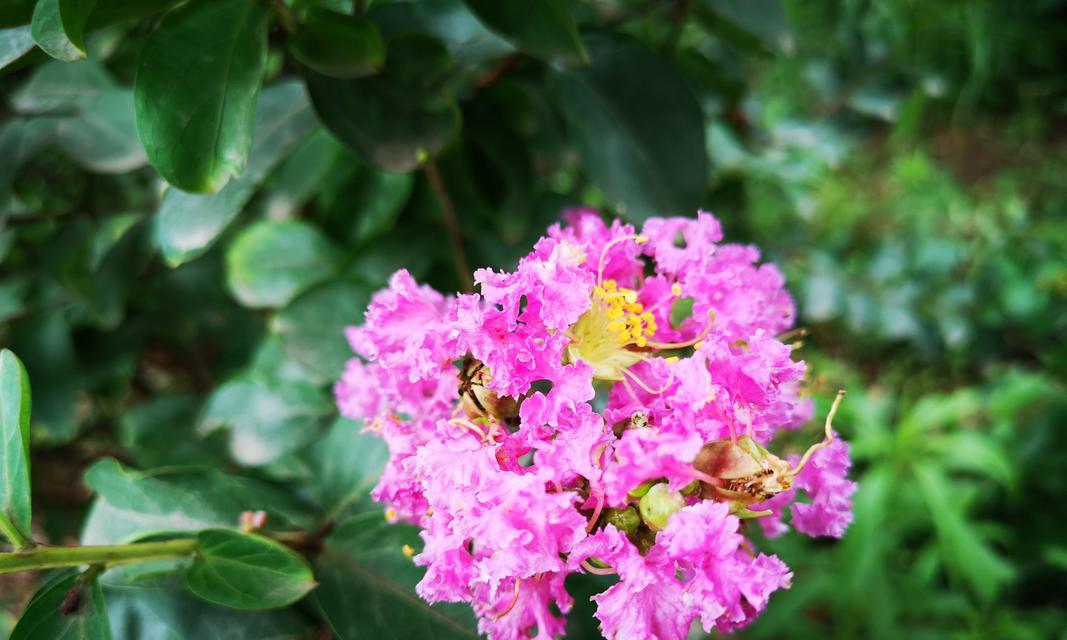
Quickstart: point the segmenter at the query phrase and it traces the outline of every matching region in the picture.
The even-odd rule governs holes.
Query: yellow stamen
[[[791,476],[797,475],[804,467],[815,452],[830,445],[834,440],[832,427],[832,423],[838,409],[846,393],[843,389],[838,391],[837,395],[834,400],[825,422],[825,435],[822,441],[811,446],[805,453],[796,467],[789,472]]]
[[[406,544],[402,546],[402,551],[404,555],[408,558],[413,558],[415,552],[414,548]]]
[[[674,283],[671,288],[671,291],[674,296],[681,296],[683,291],[681,285],[677,283]]]

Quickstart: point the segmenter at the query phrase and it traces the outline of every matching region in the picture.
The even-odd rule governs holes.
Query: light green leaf
[[[9,640],[110,640],[112,636],[104,597],[98,581],[94,579],[87,583],[81,582],[78,571],[64,571],[54,576],[43,585],[33,597],[11,635]],[[77,590],[78,596],[69,596],[71,590]]]
[[[389,40],[387,64],[382,74],[364,79],[336,79],[309,70],[306,74],[307,85],[315,108],[323,122],[339,140],[370,162],[387,171],[407,172],[415,169],[426,159],[441,151],[458,129],[460,116],[456,103],[436,86],[451,64],[447,51],[439,41],[422,34],[404,34]]]
[[[241,512],[262,510],[268,513],[268,528],[285,529],[308,524],[306,511],[300,504],[275,487],[252,479],[225,473],[217,469],[173,469],[142,472],[125,468],[113,459],[103,459],[94,464],[85,474],[85,482],[97,495],[83,529],[81,540],[83,544],[111,544],[128,542],[154,534],[194,531],[206,528],[237,526]]]
[[[255,131],[248,167],[241,176],[228,182],[219,192],[212,194],[193,194],[174,189],[167,190],[157,214],[155,241],[169,265],[177,266],[202,254],[243,209],[267,174],[312,132],[316,121],[303,87],[299,82],[285,81],[264,89],[257,105]]]
[[[342,371],[345,363],[352,355],[344,335],[345,327],[361,323],[371,292],[367,285],[351,281],[337,281],[318,287],[303,294],[278,313],[271,321],[271,331],[278,336],[287,354],[308,371],[317,374],[321,383],[335,381]]]
[[[19,26],[10,28],[0,29],[0,70],[19,59],[33,48],[34,44],[30,26]]]
[[[423,573],[404,553],[404,547],[421,548],[421,542],[414,527],[402,524],[389,525],[380,514],[374,513],[354,517],[341,523],[327,539],[322,552],[317,558],[315,574],[321,585],[311,595],[337,636],[343,640],[363,638],[444,640],[478,638],[468,607],[455,605],[429,605],[415,594],[414,587]]]
[[[680,73],[667,61],[634,40],[617,36],[593,36],[584,41],[592,59],[592,67],[564,71],[557,74],[558,98],[572,129],[585,170],[596,185],[603,190],[611,205],[629,219],[639,221],[651,215],[693,215],[703,201],[707,187],[709,170],[704,141],[705,130],[700,106]]]
[[[265,4],[254,0],[192,0],[165,15],[145,43],[141,56],[135,87],[138,132],[150,160],[164,178],[177,187],[190,192],[216,192],[232,176],[244,172],[251,149],[255,107],[267,54],[268,11]]]
[[[148,160],[136,135],[134,107],[132,92],[128,90],[104,90],[96,96],[74,117],[62,119],[57,128],[57,141],[62,150],[74,160],[88,170],[101,173],[123,173],[143,166]]]
[[[339,256],[337,250],[318,228],[303,222],[293,221],[279,222],[261,221],[243,230],[229,247],[226,254],[227,284],[237,299],[245,306],[257,308],[283,306],[303,291],[333,275],[337,269]]]
[[[29,431],[31,404],[31,393],[28,375],[21,361],[7,348],[0,351],[0,440],[2,447],[0,454],[0,468],[2,472],[0,479],[0,490],[2,497],[0,504],[0,532],[17,548],[30,547],[31,505],[29,446]]]
[[[385,64],[385,44],[376,26],[367,18],[337,12],[313,6],[308,9],[299,31],[289,42],[289,49],[298,60],[318,73],[337,78],[359,78],[379,72]]]
[[[233,459],[244,465],[263,465],[274,461],[304,444],[317,434],[320,423],[332,410],[332,403],[319,388],[290,383],[282,384],[257,376],[245,376],[230,381],[219,387],[210,398],[199,423],[198,430],[205,434],[225,428],[230,430],[230,452]]]
[[[188,586],[193,593],[210,602],[243,610],[259,610],[285,606],[300,599],[315,586],[310,566],[298,555],[283,545],[263,536],[242,533],[229,529],[210,529],[197,533],[199,553],[186,575]]]
[[[82,59],[86,57],[84,41],[84,30],[90,14],[96,4],[96,0],[39,0],[35,7],[32,19],[31,29],[34,40],[41,49],[54,58],[68,62]]]
[[[589,59],[579,38],[577,27],[566,0],[465,0],[465,4],[489,27],[515,43],[524,51],[534,56],[549,59],[558,59],[574,63],[588,63]]]

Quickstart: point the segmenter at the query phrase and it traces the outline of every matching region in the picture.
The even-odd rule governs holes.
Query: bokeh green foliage
[[[265,510],[268,535],[301,533],[317,586],[297,605],[250,613],[213,591],[204,563],[172,562],[109,571],[93,581],[82,637],[104,637],[99,617],[106,605],[112,637],[300,638],[324,630],[340,637],[472,637],[471,617],[461,608],[424,607],[411,597],[419,572],[402,551],[420,542],[411,528],[387,526],[367,494],[384,462],[384,445],[335,413],[329,392],[349,353],[341,331],[358,322],[371,294],[400,266],[444,292],[459,289],[456,229],[467,265],[508,268],[568,206],[589,205],[631,220],[710,209],[723,220],[729,240],[754,242],[786,271],[808,334],[801,349],[821,411],[837,387],[850,391],[836,425],[853,444],[858,482],[854,526],[840,543],[789,536],[763,542],[794,568],[794,583],[743,636],[757,638],[1048,638],[1067,629],[1065,513],[1067,392],[1067,157],[1063,144],[1067,102],[1065,2],[753,0],[535,2],[238,0],[52,2],[19,0],[0,10],[0,341],[25,361],[32,387],[33,538],[91,545],[198,533],[232,561],[255,540],[223,545],[244,510]],[[59,572],[44,584],[25,615],[45,624],[72,575]],[[585,583],[576,581],[571,636],[594,635]],[[5,625],[13,627],[38,583],[25,578],[10,590]],[[281,557],[296,598],[310,586],[302,564]],[[219,74],[218,40],[234,45]],[[257,580],[237,567],[232,580]]]

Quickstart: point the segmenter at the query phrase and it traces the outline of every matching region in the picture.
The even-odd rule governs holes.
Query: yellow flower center
[[[655,334],[657,327],[653,314],[644,311],[643,306],[637,302],[637,291],[619,286],[611,279],[603,281],[593,289],[592,305],[568,331],[571,341],[568,347],[568,355],[571,362],[580,359],[593,366],[595,377],[607,380],[621,380],[626,369],[645,357],[629,347],[642,348],[648,346],[648,338]]]

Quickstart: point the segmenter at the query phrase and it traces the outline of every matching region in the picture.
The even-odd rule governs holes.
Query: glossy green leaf
[[[446,47],[458,66],[474,68],[477,64],[493,60],[514,52],[514,46],[488,29],[470,10],[462,0],[420,0],[405,2],[373,3],[367,15],[378,24],[387,39],[404,33],[423,32],[438,38]]]
[[[593,64],[588,68],[567,70],[557,74],[557,91],[561,106],[570,124],[585,170],[596,185],[603,190],[611,206],[629,219],[639,221],[651,215],[693,215],[703,201],[708,182],[708,165],[704,140],[705,130],[700,106],[678,71],[667,61],[634,40],[616,36],[594,36],[585,40]]]
[[[81,538],[82,544],[112,544],[126,542],[154,534],[194,531],[206,528],[237,526],[241,512],[263,510],[269,514],[268,527],[285,529],[308,524],[305,509],[292,498],[277,488],[253,479],[225,473],[217,469],[174,469],[143,472],[126,468],[113,459],[103,459],[94,464],[85,474],[85,482],[97,495],[84,526]]]
[[[198,426],[200,433],[207,434],[223,428],[230,430],[230,453],[235,460],[244,465],[261,465],[269,463],[298,448],[315,436],[322,421],[332,411],[332,403],[318,388],[291,383],[280,384],[259,376],[243,376],[225,383],[215,390],[208,402]]]
[[[19,59],[33,48],[35,44],[29,26],[15,27],[0,29],[0,70]]]
[[[132,91],[121,90],[106,90],[95,96],[75,117],[63,119],[57,127],[57,142],[65,153],[88,170],[101,173],[125,173],[146,164],[147,158],[136,134]]]
[[[156,217],[155,241],[169,265],[176,266],[201,255],[240,213],[270,171],[312,132],[315,118],[303,87],[299,82],[285,81],[265,88],[260,97],[256,112],[255,132],[248,167],[241,176],[230,181],[218,192],[213,194],[193,194],[170,188],[165,194]]]
[[[243,230],[229,247],[226,254],[227,284],[237,299],[245,306],[258,308],[283,306],[303,291],[333,275],[336,271],[339,256],[336,247],[315,227],[299,221],[275,222],[261,221]]]
[[[414,170],[426,159],[439,153],[455,134],[459,125],[459,112],[455,103],[436,86],[451,62],[446,49],[437,40],[421,34],[400,35],[389,41],[386,68],[380,75],[361,79],[339,79],[308,71],[306,81],[315,108],[323,122],[339,140],[370,162],[385,170],[402,172]]]
[[[389,451],[383,439],[374,434],[362,433],[362,424],[341,417],[337,419],[326,434],[314,443],[311,453],[312,467],[316,470],[313,481],[317,497],[325,513],[330,517],[336,518],[356,507],[378,513],[382,512],[382,506],[370,500],[369,491],[376,485],[389,458]]]
[[[478,637],[468,607],[457,605],[429,605],[414,594],[414,586],[424,573],[404,553],[404,547],[421,548],[421,542],[414,527],[402,524],[390,525],[377,512],[351,518],[341,523],[327,539],[322,552],[317,558],[315,574],[321,585],[311,595],[338,638],[345,640],[373,637],[394,640],[417,638],[432,640],[474,639]]]
[[[310,567],[305,560],[284,545],[263,536],[242,533],[231,529],[210,529],[197,533],[198,553],[197,558],[186,574],[188,586],[193,593],[210,602],[239,609],[250,610],[269,609],[288,605],[300,599],[315,586]]]
[[[138,133],[153,165],[172,185],[190,192],[215,192],[231,177],[245,171],[252,143],[255,107],[266,60],[268,12],[265,4],[254,0],[192,0],[164,16],[145,43],[140,59],[135,88]]]
[[[464,0],[466,5],[489,27],[515,43],[524,51],[534,56],[549,59],[559,59],[574,63],[588,63],[589,59],[580,40],[576,24],[566,0]]]
[[[370,298],[371,290],[366,284],[350,281],[337,281],[312,289],[294,300],[271,320],[271,331],[278,336],[287,354],[307,370],[318,375],[320,383],[327,383],[337,379],[343,369],[345,363],[352,355],[344,336],[344,329],[348,326],[359,324]]]
[[[0,453],[2,460],[0,483],[0,531],[15,547],[25,547],[30,539],[31,507],[29,445],[29,432],[31,404],[31,393],[29,379],[25,368],[16,355],[7,349],[0,350],[0,442],[2,446]]]
[[[84,31],[90,14],[96,4],[96,0],[39,0],[35,7],[32,19],[32,35],[38,46],[52,57],[68,62],[85,58]]]
[[[289,49],[298,60],[320,74],[338,78],[359,78],[379,72],[384,67],[385,55],[385,43],[375,24],[364,17],[340,13],[316,7],[310,7],[298,32],[288,43]]]
[[[104,596],[98,581],[94,579],[86,583],[80,580],[78,571],[64,571],[52,577],[36,593],[10,636],[10,640],[110,640],[112,636]]]
[[[306,640],[314,634],[302,615],[291,608],[260,612],[245,611],[213,605],[190,594],[185,589],[149,588],[105,585],[108,611],[115,640]]]

